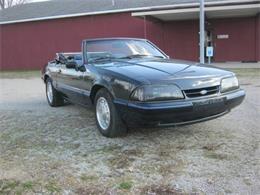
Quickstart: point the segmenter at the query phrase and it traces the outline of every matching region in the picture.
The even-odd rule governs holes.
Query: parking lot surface
[[[260,139],[260,77],[253,72],[253,76],[240,75],[241,87],[245,89],[247,94],[246,98],[242,105],[223,117],[210,121],[193,125],[173,128],[151,129],[137,129],[131,130],[126,137],[113,139],[102,137],[95,126],[94,114],[92,110],[69,104],[58,108],[50,108],[46,102],[44,85],[40,79],[34,77],[26,78],[19,78],[3,77],[0,81],[0,194],[152,194],[228,194],[260,194],[260,151],[259,147]]]

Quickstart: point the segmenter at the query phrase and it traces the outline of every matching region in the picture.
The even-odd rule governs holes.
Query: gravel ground
[[[132,130],[125,138],[108,139],[99,134],[95,124],[93,111],[72,105],[56,108],[49,107],[45,99],[44,86],[41,80],[37,78],[23,79],[1,78],[0,84],[0,194],[192,194],[260,194],[260,151],[259,147],[260,139],[260,77],[240,77],[242,87],[246,90],[247,96],[243,104],[224,117],[211,121],[193,125],[175,128],[151,129],[142,129]]]

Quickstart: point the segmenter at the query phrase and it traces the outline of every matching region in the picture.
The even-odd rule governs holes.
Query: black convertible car
[[[242,102],[245,96],[245,92],[239,87],[238,81],[234,73],[202,64],[171,59],[157,47],[147,40],[141,39],[119,38],[110,38],[108,39],[101,39],[87,40],[83,41],[83,51],[80,53],[59,53],[54,61],[49,62],[47,66],[44,68],[42,77],[46,85],[46,94],[49,105],[54,107],[63,105],[65,100],[83,106],[94,105],[95,109],[97,126],[103,135],[109,137],[113,137],[125,134],[128,127],[139,126],[171,126],[195,123],[212,119],[219,117],[227,113]]]

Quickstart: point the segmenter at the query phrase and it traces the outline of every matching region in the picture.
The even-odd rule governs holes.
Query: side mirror
[[[77,63],[74,61],[67,61],[66,64],[66,68],[71,69],[75,69],[77,67]]]
[[[67,62],[67,60],[65,56],[61,53],[59,53],[58,56],[58,61],[63,64],[66,64]]]
[[[61,62],[57,59],[55,59],[55,62],[58,64]]]

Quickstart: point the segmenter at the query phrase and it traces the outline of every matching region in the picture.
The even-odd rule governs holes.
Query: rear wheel
[[[50,78],[49,77],[46,81],[46,94],[47,100],[50,106],[55,107],[64,105],[64,100],[61,94],[53,87],[52,82]]]
[[[102,135],[106,136],[107,137],[116,137],[125,135],[127,132],[126,126],[123,123],[120,117],[117,112],[117,111],[113,102],[113,98],[110,94],[106,89],[100,89],[97,93],[95,97],[95,105],[96,121],[98,128]]]

